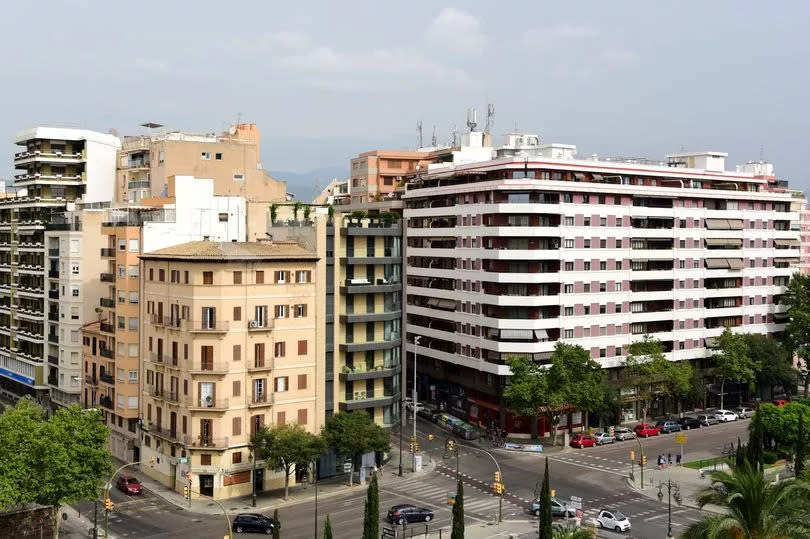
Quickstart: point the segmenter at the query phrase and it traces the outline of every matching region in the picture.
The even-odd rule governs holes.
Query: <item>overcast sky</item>
[[[10,178],[14,133],[35,125],[64,125],[137,135],[140,122],[152,121],[187,131],[219,131],[238,117],[258,124],[263,134],[263,161],[266,169],[300,171],[347,164],[351,155],[379,147],[413,147],[416,143],[415,121],[422,119],[427,141],[435,123],[440,141],[447,141],[454,126],[463,127],[467,107],[495,103],[495,134],[515,128],[540,135],[542,140],[577,144],[582,154],[660,157],[680,149],[729,151],[732,165],[763,156],[775,163],[777,174],[801,189],[810,187],[806,164],[810,138],[808,94],[810,74],[810,2],[715,1],[711,2],[521,2],[351,1],[135,1],[6,2],[0,22],[0,115],[4,142],[0,147],[0,177]]]

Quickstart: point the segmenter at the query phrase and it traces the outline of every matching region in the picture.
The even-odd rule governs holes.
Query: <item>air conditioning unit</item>
[[[255,320],[251,320],[250,322],[249,320],[249,328],[259,328],[260,326],[260,325],[259,321]]]

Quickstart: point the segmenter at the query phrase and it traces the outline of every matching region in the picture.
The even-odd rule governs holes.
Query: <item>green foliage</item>
[[[743,382],[747,381],[752,382],[755,377],[755,365],[748,355],[748,347],[744,335],[736,334],[727,327],[720,336],[718,346],[719,352],[712,357],[716,365],[712,372],[721,382],[721,400],[720,407],[724,408],[724,386],[727,381]]]
[[[797,439],[795,447],[795,456],[794,460],[795,466],[794,470],[796,477],[801,477],[805,468],[807,440],[808,441],[805,423],[806,419],[806,416],[803,409],[799,409],[798,416]]]
[[[261,453],[269,469],[282,469],[285,474],[285,489],[284,498],[288,499],[289,489],[289,479],[297,468],[306,468],[310,463],[318,458],[325,450],[325,443],[320,436],[308,432],[298,424],[285,424],[269,430],[264,436],[268,436],[271,441]]]
[[[698,371],[694,371],[690,381],[690,387],[685,397],[685,399],[692,408],[705,408],[706,402],[706,398],[708,394],[708,387],[705,379],[702,373]]]
[[[298,216],[299,212],[303,209],[304,205],[301,201],[295,201],[293,205],[293,212],[294,220],[298,221]]]
[[[747,334],[743,336],[748,348],[748,355],[756,367],[756,382],[760,389],[771,388],[775,386],[781,386],[788,389],[794,388],[798,372],[792,365],[792,354],[784,345],[774,338],[759,334]]]
[[[326,521],[325,519],[324,526],[323,535],[323,539],[333,539],[331,522],[329,514],[327,514]]]
[[[545,459],[545,468],[543,482],[539,499],[539,510],[538,539],[552,539],[553,533],[553,523],[551,507],[550,480],[548,462],[547,456]]]
[[[775,463],[778,459],[778,454],[774,451],[767,450],[763,452],[763,462],[767,465],[771,465]]]
[[[310,217],[312,210],[312,206],[307,204],[308,205],[304,205],[303,212],[303,217],[305,221],[308,221]]]
[[[802,413],[806,417],[810,417],[810,406],[797,402],[790,402],[781,408],[768,403],[760,404],[757,415],[761,415],[764,438],[770,442],[775,442],[778,446],[787,447],[794,447],[798,441],[799,417]]]
[[[451,539],[464,539],[465,528],[464,525],[464,498],[463,483],[460,478],[457,483],[457,489],[455,501],[452,511],[452,524]]]
[[[269,208],[271,225],[277,221],[278,211],[279,204],[278,206],[278,204],[274,202],[275,203],[271,203]]]
[[[330,205],[327,206],[328,220],[329,223],[333,223],[334,220],[335,210],[334,206],[330,204]]]
[[[367,489],[367,497],[365,501],[364,510],[363,539],[377,539],[379,536],[379,489],[376,475],[373,475],[371,480]]]
[[[749,426],[749,439],[746,448],[746,460],[752,469],[761,473],[764,469],[764,441],[765,437],[763,423],[764,423],[760,408],[755,414]]]
[[[278,509],[275,509],[273,515],[274,526],[273,533],[273,539],[280,539],[281,524],[278,512]]]
[[[786,341],[789,348],[797,353],[801,361],[800,371],[804,379],[804,396],[807,397],[810,390],[810,275],[804,275],[797,273],[792,276],[785,293],[781,298],[781,304],[788,306],[789,321],[785,331]]]
[[[596,536],[591,531],[585,528],[578,528],[570,529],[561,524],[555,524],[552,537],[555,539],[592,539]]]
[[[348,413],[344,412],[336,414],[330,418],[322,430],[322,435],[327,445],[340,456],[352,458],[352,470],[350,474],[350,485],[353,477],[353,463],[362,454],[373,451],[378,452],[384,452],[390,450],[390,438],[388,433],[380,426],[374,423],[373,419],[364,411]]]
[[[698,493],[696,499],[701,508],[709,504],[724,508],[723,514],[708,516],[686,529],[682,537],[686,539],[740,538],[755,539],[786,537],[810,537],[810,483],[794,480],[787,480],[772,484],[761,473],[746,463],[741,467],[734,468],[730,473],[723,471],[710,472],[711,485]]]
[[[660,341],[646,334],[642,339],[631,344],[628,348],[628,356],[624,363],[629,387],[634,387],[642,409],[642,422],[646,420],[647,411],[653,398],[657,395],[680,399],[689,393],[694,375],[691,365],[687,361],[672,362],[667,360],[664,355],[664,350]]]
[[[84,411],[78,406],[59,410],[49,419],[45,419],[42,409],[30,399],[24,398],[13,407],[7,408],[0,418],[0,509],[5,509],[34,502],[54,508],[56,514],[59,507],[86,499],[95,499],[98,494],[98,488],[112,471],[107,443],[109,432],[98,411]],[[58,528],[58,518],[55,523]]]

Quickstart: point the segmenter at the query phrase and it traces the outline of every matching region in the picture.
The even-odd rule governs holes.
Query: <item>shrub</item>
[[[772,451],[764,451],[763,454],[763,460],[764,464],[768,465],[773,464],[777,461],[778,457],[776,452]]]

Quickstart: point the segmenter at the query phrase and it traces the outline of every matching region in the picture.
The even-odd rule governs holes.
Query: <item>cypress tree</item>
[[[278,509],[275,509],[273,515],[274,528],[273,529],[273,539],[280,539],[280,535],[281,525],[279,518]]]
[[[796,477],[800,477],[804,471],[806,455],[806,432],[804,422],[804,410],[799,407],[798,414],[797,443],[795,453],[795,464],[794,471]]]
[[[742,468],[746,458],[745,447],[741,443],[739,436],[738,440],[735,457],[735,468]]]
[[[763,461],[763,433],[760,413],[756,411],[749,427],[749,441],[746,447],[746,458],[753,469],[761,472],[764,470]]]
[[[379,536],[379,493],[377,479],[374,475],[369,484],[367,491],[367,497],[365,503],[364,512],[363,539],[377,539]]]
[[[323,539],[333,539],[332,533],[332,529],[329,515],[327,513],[327,516],[324,525]]]
[[[543,483],[539,503],[539,508],[540,512],[539,519],[539,539],[552,539],[553,535],[553,524],[551,508],[551,500],[549,479],[548,456],[545,459],[545,469]]]
[[[460,478],[457,484],[457,491],[454,505],[452,511],[452,526],[451,539],[464,539],[464,514],[463,499],[464,495],[463,490],[463,484]]]

